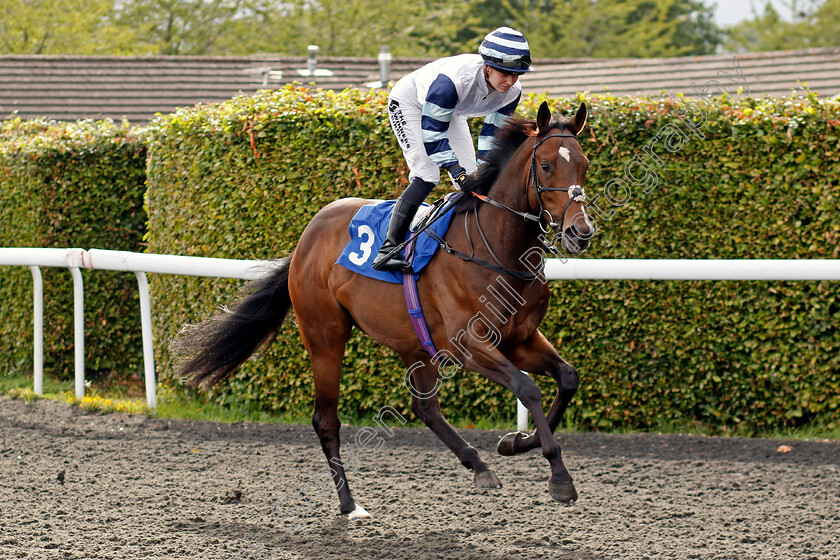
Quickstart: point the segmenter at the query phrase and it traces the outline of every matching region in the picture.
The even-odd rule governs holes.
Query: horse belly
[[[357,274],[337,266],[334,276],[336,283],[336,296],[343,307],[348,311],[359,328],[378,342],[400,353],[410,352],[416,348],[419,344],[408,314],[402,285],[380,281]]]

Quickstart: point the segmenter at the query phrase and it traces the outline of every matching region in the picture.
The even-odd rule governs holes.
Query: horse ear
[[[545,132],[548,128],[551,117],[551,112],[548,106],[547,102],[544,101],[540,106],[538,111],[537,118],[537,132],[541,133]]]
[[[581,103],[581,104],[577,113],[573,120],[570,123],[576,134],[577,134],[584,128],[587,118],[587,109],[585,103]]]

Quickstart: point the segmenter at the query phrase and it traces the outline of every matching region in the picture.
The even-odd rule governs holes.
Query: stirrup
[[[387,251],[381,251],[372,265],[372,269],[379,271],[407,271],[411,270],[411,263],[401,258],[398,252],[386,259],[387,255],[393,250],[393,247]]]

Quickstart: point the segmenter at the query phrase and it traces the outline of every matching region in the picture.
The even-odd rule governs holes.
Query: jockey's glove
[[[453,181],[460,190],[465,190],[464,186],[467,176],[467,171],[456,162],[448,167],[446,169]]]

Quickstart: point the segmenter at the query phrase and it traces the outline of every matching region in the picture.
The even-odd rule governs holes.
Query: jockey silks
[[[489,88],[484,75],[484,60],[478,54],[463,54],[436,60],[405,76],[393,88],[390,94],[389,112],[392,126],[408,163],[411,178],[417,177],[436,184],[440,177],[440,168],[459,162],[470,174],[477,168],[476,153],[467,123],[467,118],[486,117],[478,138],[478,159],[482,158],[491,148],[494,134],[508,116],[513,114],[521,95],[521,86],[518,81],[504,94]]]

